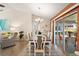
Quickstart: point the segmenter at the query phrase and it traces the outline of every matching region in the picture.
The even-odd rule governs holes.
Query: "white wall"
[[[26,32],[29,32],[29,33],[32,32],[32,15],[30,10],[26,10],[26,12],[22,12],[22,11],[14,10],[14,9],[8,9],[8,10],[2,12],[0,12],[0,19],[7,19],[9,23],[11,28],[15,29],[11,31],[21,31],[22,30]],[[14,25],[17,25],[17,26]],[[18,26],[18,27],[17,27]]]

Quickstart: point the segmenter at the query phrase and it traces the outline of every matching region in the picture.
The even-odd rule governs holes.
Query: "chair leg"
[[[30,51],[31,47],[30,49],[31,46],[29,41],[29,55],[30,57],[31,49]]]
[[[51,43],[49,43],[49,57],[51,54]]]

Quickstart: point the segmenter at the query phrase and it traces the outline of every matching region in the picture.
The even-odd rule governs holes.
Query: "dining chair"
[[[40,54],[45,55],[44,52],[44,46],[43,37],[41,36],[37,36],[36,46],[35,47],[35,53],[34,54],[36,57],[37,53]]]

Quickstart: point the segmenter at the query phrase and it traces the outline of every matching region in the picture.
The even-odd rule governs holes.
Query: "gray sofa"
[[[12,37],[10,38],[4,39],[0,39],[0,43],[2,49],[3,48],[9,47],[15,45],[14,38]]]

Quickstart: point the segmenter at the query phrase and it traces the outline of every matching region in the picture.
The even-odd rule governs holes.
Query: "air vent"
[[[4,5],[0,4],[0,7],[6,7]]]

